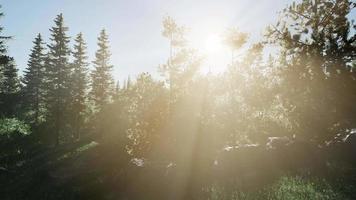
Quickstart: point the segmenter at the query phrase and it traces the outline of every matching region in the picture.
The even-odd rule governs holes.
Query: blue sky
[[[122,80],[129,75],[135,76],[140,72],[156,73],[158,65],[164,63],[168,55],[168,43],[161,35],[161,20],[167,14],[176,19],[178,23],[189,28],[188,38],[191,42],[190,45],[195,48],[201,47],[207,37],[212,34],[219,33],[228,27],[235,26],[251,34],[251,40],[257,40],[261,35],[265,27],[277,19],[277,12],[284,8],[290,1],[284,0],[176,0],[88,0],[2,0],[2,5],[5,16],[1,22],[5,28],[5,33],[15,37],[9,43],[10,54],[14,56],[21,71],[26,67],[29,52],[32,46],[32,42],[37,33],[41,33],[47,42],[49,37],[49,29],[53,24],[53,20],[57,14],[64,13],[65,24],[69,27],[69,35],[74,36],[82,31],[89,47],[88,52],[91,61],[94,57],[96,46],[96,39],[99,32],[103,27],[108,30],[112,55],[112,63],[115,67],[114,74],[115,78]],[[220,52],[221,56],[215,61],[206,62],[205,65],[218,66],[225,66],[229,59],[229,52]]]

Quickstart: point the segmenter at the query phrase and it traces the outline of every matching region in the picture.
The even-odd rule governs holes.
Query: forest
[[[188,28],[169,15],[162,19],[162,35],[169,47],[166,60],[157,64],[158,77],[146,72],[120,82],[114,79],[110,39],[108,32],[103,28],[97,38],[97,49],[94,57],[90,59],[84,33],[79,33],[73,38],[69,36],[66,22],[71,20],[60,13],[54,18],[48,40],[40,33],[34,38],[26,69],[20,74],[16,61],[8,51],[8,41],[17,38],[4,34],[5,26],[0,26],[0,199],[8,200],[23,199],[82,199],[163,200],[302,199],[356,199],[356,25],[350,13],[355,12],[356,2],[349,0],[304,0],[291,3],[281,11],[277,21],[265,28],[263,38],[256,42],[251,42],[250,33],[243,32],[238,26],[225,29],[221,42],[228,48],[231,59],[222,73],[201,72],[205,57],[189,45],[186,35]],[[267,54],[266,49],[272,47],[276,50]],[[5,18],[6,10],[2,9],[0,16]]]

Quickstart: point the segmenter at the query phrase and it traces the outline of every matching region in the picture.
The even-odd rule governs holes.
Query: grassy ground
[[[22,170],[23,174],[14,174],[7,180],[5,176],[3,182],[0,175],[0,199],[77,199],[142,199],[146,200],[171,199],[164,195],[170,195],[166,188],[158,181],[161,179],[153,174],[151,182],[147,182],[143,181],[144,184],[136,184],[139,176],[135,176],[130,183],[125,182],[122,174],[118,169],[121,167],[120,162],[116,163],[121,154],[108,154],[109,150],[100,148],[100,143],[89,141],[83,141],[50,151],[43,155],[34,159],[26,166]],[[351,200],[356,199],[356,170],[354,166],[340,163],[329,164],[327,170],[317,176],[307,172],[278,176],[266,185],[257,187],[248,187],[248,184],[230,187],[229,190],[219,186],[211,186],[194,199],[209,200],[328,200]],[[147,183],[157,184],[156,191],[149,191]],[[124,186],[132,184],[132,190],[128,190]],[[136,193],[142,193],[141,198],[135,198]],[[149,194],[153,194],[154,198],[150,198]],[[127,192],[129,196],[127,196],[122,192]],[[160,194],[166,198],[159,198]],[[183,200],[192,200],[185,198],[180,198]],[[136,187],[134,186],[140,186],[141,190]],[[171,180],[168,178],[162,180]],[[135,197],[131,197],[132,193]]]
[[[277,181],[273,184],[264,188],[259,190],[249,191],[241,191],[236,189],[232,192],[228,192],[222,188],[214,187],[210,188],[209,193],[209,200],[287,200],[321,200],[356,199],[355,193],[353,194],[356,189],[354,185],[348,183],[341,180],[334,180],[331,184],[331,182],[323,178],[310,178],[298,176],[283,176]]]

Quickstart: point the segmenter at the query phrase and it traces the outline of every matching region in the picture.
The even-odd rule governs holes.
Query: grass
[[[209,200],[329,200],[348,199],[352,199],[351,197],[347,197],[339,187],[335,187],[324,179],[314,178],[306,178],[299,176],[283,176],[277,181],[271,185],[261,189],[252,191],[243,191],[236,189],[231,192],[227,192],[224,188],[212,187],[209,191]]]

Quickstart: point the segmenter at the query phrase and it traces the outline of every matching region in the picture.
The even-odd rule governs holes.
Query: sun
[[[215,34],[211,34],[206,37],[205,42],[204,49],[206,53],[210,56],[211,56],[217,53],[222,51],[223,46],[222,44],[222,40],[219,34],[213,33]]]
[[[199,54],[203,59],[202,65],[200,69],[201,73],[210,73],[217,74],[223,72],[231,59],[230,52],[228,48],[224,44],[224,33],[220,31],[225,28],[220,25],[211,25],[202,26],[202,27],[198,29],[191,33],[190,37],[192,42],[192,47],[196,49],[199,53]],[[220,24],[224,24],[222,21]]]
[[[223,72],[223,69],[224,70],[228,60],[229,60],[229,56],[228,51],[224,45],[223,40],[222,34],[212,32],[205,37],[201,37],[202,44],[201,47],[201,52],[203,53],[204,57],[204,65],[202,68],[202,72],[209,72],[217,74],[218,73]]]

